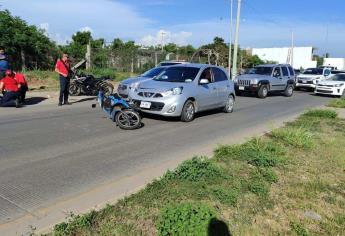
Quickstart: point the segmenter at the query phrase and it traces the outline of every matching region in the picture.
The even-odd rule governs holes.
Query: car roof
[[[288,64],[261,64],[263,65],[258,65],[258,66],[262,67],[266,67],[281,66],[292,66]]]
[[[195,63],[189,63],[187,64],[180,64],[169,66],[170,67],[191,67],[198,68],[202,69],[200,68],[211,67],[218,68],[223,70],[225,69],[219,66],[207,64]]]

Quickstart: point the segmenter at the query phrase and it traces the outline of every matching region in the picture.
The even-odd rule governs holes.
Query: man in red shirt
[[[20,88],[20,101],[21,103],[25,103],[26,92],[28,91],[28,84],[25,78],[24,74],[17,72],[15,72],[15,78],[17,82],[21,85]]]
[[[58,60],[55,67],[55,71],[59,74],[60,80],[60,90],[59,101],[58,105],[60,106],[64,104],[65,105],[70,105],[72,104],[68,102],[69,89],[70,81],[69,75],[70,73],[70,64],[68,58],[69,58],[67,54],[63,53],[65,54],[62,54],[62,58]]]
[[[19,94],[20,87],[21,85],[15,80],[15,76],[13,72],[11,70],[7,70],[5,73],[5,77],[0,81],[0,92],[3,92],[4,95],[1,101],[1,105],[5,105],[7,103],[12,100],[15,100],[16,107],[18,108],[19,106],[19,98],[20,92]]]

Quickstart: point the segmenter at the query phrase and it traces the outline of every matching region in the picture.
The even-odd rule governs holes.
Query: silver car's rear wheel
[[[184,104],[183,110],[182,108],[181,120],[185,122],[189,122],[193,120],[195,115],[195,106],[193,101],[189,100]]]
[[[224,112],[227,113],[232,113],[234,108],[234,105],[235,101],[233,95],[229,95],[228,99],[227,100],[226,104],[224,108]]]

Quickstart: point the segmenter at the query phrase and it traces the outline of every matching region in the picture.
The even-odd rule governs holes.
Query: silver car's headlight
[[[131,89],[137,89],[139,87],[140,83],[141,82],[135,82],[137,83],[133,83],[128,87]]]
[[[343,83],[339,84],[335,84],[334,87],[341,87],[345,84]]]
[[[250,80],[250,84],[258,84],[258,79],[252,79],[254,80]]]
[[[233,81],[234,83],[238,83],[238,79],[234,79]]]
[[[163,97],[168,97],[174,95],[178,95],[182,94],[183,87],[177,87],[166,91],[162,93],[161,93]]]

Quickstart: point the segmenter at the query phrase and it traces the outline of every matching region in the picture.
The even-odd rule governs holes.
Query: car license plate
[[[150,109],[151,106],[151,102],[147,102],[141,101],[140,106],[140,108]]]
[[[239,90],[244,90],[246,88],[243,86],[239,86]]]
[[[304,80],[301,82],[305,84],[308,82]]]

